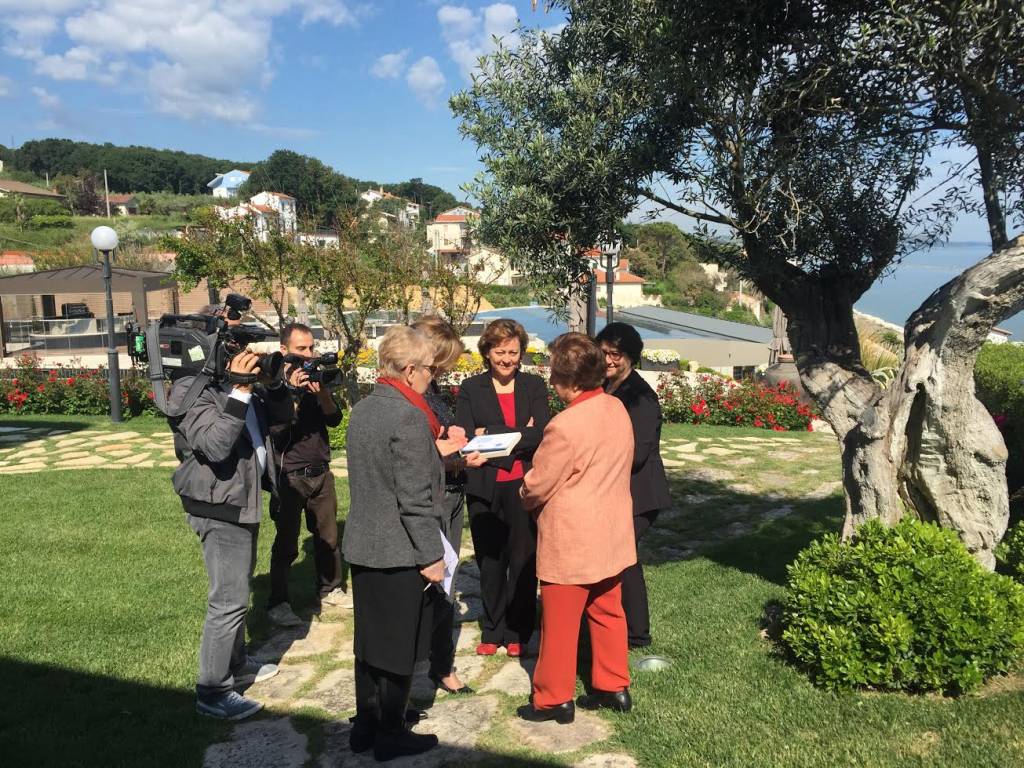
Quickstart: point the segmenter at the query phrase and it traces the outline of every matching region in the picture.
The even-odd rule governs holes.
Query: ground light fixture
[[[111,262],[119,241],[117,232],[109,226],[98,226],[91,232],[90,240],[97,253],[97,260],[102,262],[106,305],[108,376],[111,421],[117,423],[123,421],[120,386],[119,363],[115,334],[115,324],[112,294],[112,275]]]

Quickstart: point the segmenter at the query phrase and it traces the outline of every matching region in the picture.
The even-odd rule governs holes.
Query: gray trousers
[[[188,523],[200,540],[209,583],[207,607],[199,654],[199,673],[196,688],[198,697],[205,700],[214,698],[230,691],[234,684],[234,674],[245,664],[245,621],[250,595],[250,583],[256,559],[258,524],[238,524],[213,519],[187,515]]]

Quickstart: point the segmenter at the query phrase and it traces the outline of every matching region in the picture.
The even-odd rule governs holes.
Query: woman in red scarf
[[[438,441],[441,426],[423,396],[431,380],[435,352],[427,337],[412,328],[396,326],[388,330],[377,351],[381,377],[372,393],[353,407],[347,434],[350,505],[343,538],[343,552],[352,574],[355,632],[354,643],[357,716],[349,740],[354,753],[373,748],[377,761],[424,752],[437,744],[437,736],[414,734],[405,721],[415,662],[428,658],[433,600],[439,597],[430,585],[443,581],[444,571],[441,527],[444,507],[445,475],[441,456],[457,451],[466,441]]]

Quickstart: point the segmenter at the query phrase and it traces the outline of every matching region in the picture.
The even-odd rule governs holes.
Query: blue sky
[[[280,147],[316,156],[337,170],[358,178],[392,182],[419,176],[460,196],[459,188],[479,170],[474,145],[461,139],[446,103],[449,94],[466,86],[477,57],[491,49],[491,35],[510,37],[519,20],[529,26],[556,27],[562,18],[545,12],[543,0],[534,11],[529,0],[450,2],[441,0],[0,0],[0,143],[18,145],[29,139],[55,136],[81,140],[171,148],[242,161],[258,161]],[[955,240],[984,240],[987,232],[979,219],[961,220],[952,233]]]
[[[419,176],[454,192],[478,170],[474,145],[461,139],[447,105],[448,95],[465,86],[477,56],[491,49],[491,34],[511,35],[519,19],[532,26],[553,27],[559,20],[539,7],[533,12],[530,1],[450,3],[426,0],[73,0],[0,0],[0,143],[18,145],[29,139],[56,136],[89,141],[166,147],[243,161],[257,161],[279,147],[315,156],[342,172],[360,178],[397,181]]]

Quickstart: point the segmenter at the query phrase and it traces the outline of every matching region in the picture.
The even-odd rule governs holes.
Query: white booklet
[[[443,557],[445,573],[441,586],[446,594],[451,598],[455,572],[459,562],[459,556],[441,531],[441,536],[443,547]]]
[[[463,455],[478,452],[485,457],[490,458],[508,457],[523,435],[519,432],[510,432],[490,435],[482,435],[475,437],[459,451]]]

